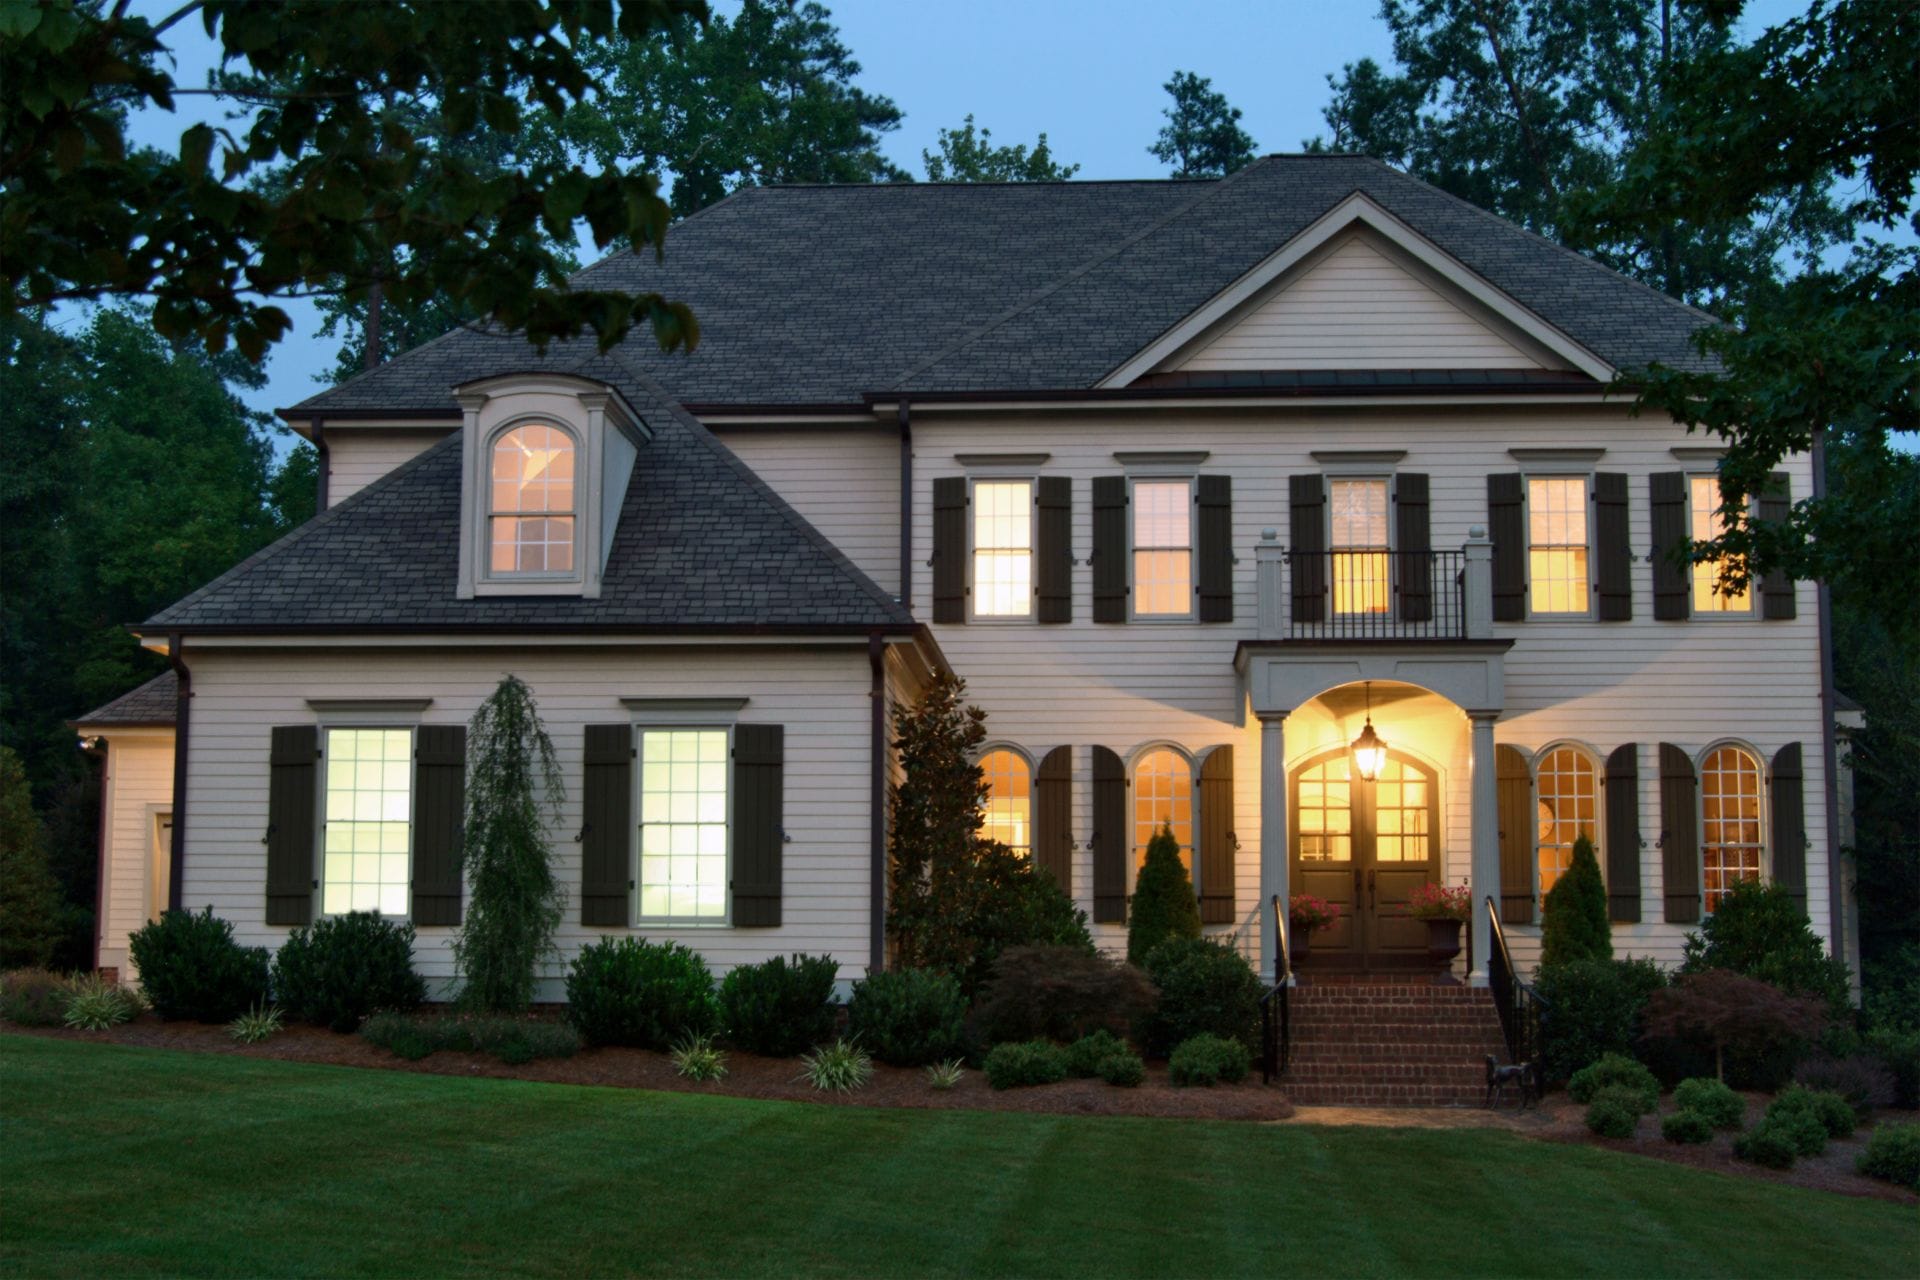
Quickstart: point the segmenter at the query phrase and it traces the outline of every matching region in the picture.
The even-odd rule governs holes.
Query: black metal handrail
[[[1488,978],[1510,1062],[1517,1065],[1530,1064],[1535,1068],[1534,1079],[1537,1088],[1542,1078],[1540,1071],[1549,1006],[1520,975],[1513,962],[1494,898],[1488,895],[1483,902],[1489,916],[1491,942],[1488,959]]]
[[[1287,553],[1289,616],[1288,637],[1298,640],[1459,639],[1466,637],[1465,558],[1463,550],[1394,551],[1361,549]]]
[[[1274,968],[1276,982],[1261,998],[1263,1083],[1270,1083],[1286,1071],[1290,1055],[1290,998],[1291,970],[1289,948],[1289,919],[1278,894],[1271,899],[1275,919],[1277,951]]]

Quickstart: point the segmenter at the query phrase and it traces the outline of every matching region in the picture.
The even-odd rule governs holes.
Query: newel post
[[[1285,552],[1277,542],[1277,530],[1269,528],[1262,531],[1261,540],[1255,551],[1257,598],[1257,638],[1261,640],[1278,640],[1284,638],[1285,623],[1284,574]]]
[[[1493,546],[1483,526],[1472,526],[1469,531],[1469,539],[1463,546],[1464,567],[1463,606],[1466,639],[1491,639],[1493,634],[1492,581],[1492,564]]]

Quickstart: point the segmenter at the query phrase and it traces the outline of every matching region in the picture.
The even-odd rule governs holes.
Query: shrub
[[[1868,1120],[1875,1109],[1892,1105],[1896,1096],[1895,1076],[1876,1058],[1862,1053],[1840,1059],[1821,1054],[1801,1063],[1795,1073],[1796,1083],[1812,1089],[1834,1093],[1845,1099],[1859,1121]]]
[[[842,1038],[802,1056],[803,1070],[802,1078],[818,1090],[848,1093],[863,1087],[870,1082],[874,1074],[873,1059],[855,1043]]]
[[[697,1081],[717,1080],[726,1077],[725,1053],[716,1047],[710,1035],[689,1035],[675,1045],[669,1055],[677,1073],[683,1077]]]
[[[33,807],[30,787],[21,758],[9,747],[0,747],[0,967],[44,968],[53,962],[65,930],[63,918],[65,914],[59,883],[49,869],[48,846],[41,823]]]
[[[653,943],[629,937],[617,940],[605,939],[583,948],[573,962],[566,981],[569,1021],[588,1042],[599,1045],[622,1045],[662,1050],[686,1035],[711,1034],[717,1021],[712,986],[704,960],[687,946],[673,942]]]
[[[1661,1125],[1662,1136],[1669,1142],[1677,1144],[1702,1144],[1711,1141],[1716,1126],[1706,1117],[1698,1112],[1682,1110],[1664,1118]]]
[[[133,993],[98,974],[86,974],[72,981],[62,1021],[69,1028],[92,1031],[102,1031],[131,1019],[140,1011],[139,1001]]]
[[[1864,1175],[1893,1182],[1920,1191],[1920,1124],[1880,1124],[1873,1129],[1856,1163],[1856,1170]]]
[[[359,1033],[371,1043],[410,1061],[443,1051],[490,1054],[513,1066],[541,1058],[570,1058],[580,1047],[580,1037],[569,1025],[547,1021],[498,1016],[412,1016],[395,1013],[378,1013],[366,1020]]]
[[[1639,1038],[1641,1022],[1648,997],[1666,985],[1666,975],[1652,959],[1581,959],[1541,967],[1535,984],[1549,1011],[1544,1051],[1545,1073],[1550,1080],[1562,1081],[1607,1053],[1631,1055]]]
[[[1633,1098],[1637,1115],[1657,1110],[1660,1089],[1658,1081],[1646,1067],[1635,1059],[1618,1054],[1608,1054],[1576,1073],[1568,1081],[1568,1093],[1575,1102],[1585,1104],[1595,1102],[1602,1091],[1611,1088],[1619,1089]]]
[[[273,987],[278,1005],[286,1016],[348,1034],[375,1011],[409,1011],[424,1002],[426,985],[411,965],[415,931],[408,922],[384,919],[377,913],[351,912],[293,930],[273,960]]]
[[[1203,1033],[1182,1041],[1172,1052],[1169,1062],[1170,1079],[1177,1086],[1195,1086],[1210,1087],[1218,1082],[1236,1083],[1245,1078],[1251,1063],[1251,1053],[1241,1041]]]
[[[1730,1050],[1764,1051],[1785,1042],[1805,1043],[1818,1034],[1825,1021],[1824,1008],[1815,1000],[1788,994],[1764,982],[1722,968],[1680,974],[1671,986],[1650,995],[1643,1021],[1646,1035],[1684,1040],[1699,1036],[1713,1049],[1717,1078],[1726,1079],[1726,1057]]]
[[[64,976],[42,968],[13,969],[0,976],[0,1017],[19,1026],[56,1026],[62,1024],[72,991],[71,981]]]
[[[966,1071],[962,1059],[956,1058],[929,1065],[926,1070],[929,1083],[935,1090],[946,1091],[956,1087],[964,1077]]]
[[[1783,886],[1752,881],[1737,881],[1702,924],[1700,932],[1688,936],[1683,969],[1690,974],[1721,968],[1768,984],[1790,995],[1808,996],[1820,1002],[1831,1016],[1843,1015],[1849,1004],[1849,980],[1845,963],[1828,956],[1806,913]]]
[[[790,958],[777,956],[757,964],[736,967],[726,975],[719,989],[720,1020],[729,1041],[742,1051],[776,1057],[793,1057],[832,1036],[836,1017],[832,999],[839,966],[830,956],[794,955]]]
[[[224,1024],[268,997],[269,959],[265,948],[240,946],[234,939],[231,923],[213,916],[209,906],[200,914],[172,910],[130,935],[130,953],[153,1011],[164,1020],[188,1020]]]
[[[1608,897],[1590,838],[1583,835],[1575,839],[1569,871],[1559,877],[1544,899],[1542,921],[1542,968],[1579,960],[1611,960],[1612,952]]]
[[[1736,1158],[1766,1167],[1784,1170],[1792,1167],[1797,1153],[1796,1142],[1778,1125],[1764,1120],[1752,1129],[1736,1138],[1733,1148]]]
[[[1145,1041],[1149,1053],[1164,1054],[1181,1042],[1203,1032],[1239,1041],[1251,1050],[1257,1046],[1261,985],[1250,963],[1230,946],[1203,939],[1173,939],[1164,942],[1148,957],[1147,972],[1160,993],[1156,1011],[1145,1020]]]
[[[1889,1072],[1893,1082],[1893,1105],[1908,1109],[1920,1108],[1920,1030],[1887,1026],[1873,1029],[1866,1035],[1865,1046]]]
[[[996,1045],[987,1055],[984,1062],[984,1072],[991,1087],[996,1090],[1056,1083],[1068,1077],[1066,1053],[1058,1046],[1046,1040],[1031,1040],[1023,1042],[1009,1042]]]
[[[975,1005],[971,1021],[977,1035],[984,1043],[1045,1038],[1071,1042],[1099,1028],[1123,1033],[1155,1005],[1155,991],[1144,973],[1133,966],[1073,947],[1012,947],[997,958]]]
[[[278,1007],[256,1005],[254,1008],[236,1017],[228,1026],[229,1033],[237,1041],[243,1044],[255,1044],[265,1041],[282,1029],[282,1013]]]
[[[1770,1119],[1791,1114],[1805,1114],[1817,1122],[1828,1137],[1843,1138],[1851,1136],[1856,1126],[1856,1118],[1852,1106],[1840,1094],[1810,1089],[1795,1085],[1781,1092],[1769,1105],[1765,1116]]]
[[[1731,1130],[1740,1128],[1744,1121],[1747,1103],[1744,1098],[1724,1083],[1711,1077],[1696,1077],[1681,1082],[1674,1091],[1674,1101],[1681,1110],[1699,1115],[1715,1129]]]
[[[1796,1155],[1806,1157],[1819,1155],[1825,1150],[1829,1135],[1820,1117],[1810,1110],[1794,1109],[1775,1114],[1770,1110],[1760,1124],[1774,1127],[1793,1145]]]
[[[1585,1124],[1590,1131],[1601,1136],[1616,1139],[1630,1139],[1635,1133],[1642,1110],[1639,1105],[1640,1098],[1635,1090],[1617,1085],[1610,1085],[1598,1091],[1593,1097],[1585,1116]]]
[[[1098,1076],[1101,1062],[1113,1054],[1128,1052],[1126,1043],[1111,1033],[1103,1029],[1081,1037],[1066,1048],[1068,1074],[1076,1078],[1088,1078]]]
[[[1169,825],[1163,825],[1149,840],[1128,911],[1127,958],[1130,964],[1141,965],[1152,950],[1170,938],[1200,938],[1201,922],[1191,872],[1182,860],[1178,842]]]
[[[1145,1064],[1138,1055],[1130,1051],[1121,1051],[1109,1055],[1100,1062],[1097,1075],[1104,1081],[1113,1086],[1130,1088],[1139,1086],[1145,1079]]]
[[[849,1008],[849,1031],[881,1061],[898,1066],[923,1066],[959,1055],[963,1051],[966,1001],[959,982],[951,975],[926,969],[887,970],[855,983]]]

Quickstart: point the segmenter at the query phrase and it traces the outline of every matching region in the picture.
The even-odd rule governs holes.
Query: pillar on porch
[[[1471,727],[1471,887],[1472,897],[1471,936],[1473,968],[1468,980],[1471,986],[1488,986],[1487,968],[1492,940],[1492,927],[1485,901],[1490,897],[1498,898],[1501,876],[1497,773],[1494,727],[1499,711],[1468,710]]]
[[[1279,970],[1280,943],[1271,905],[1275,895],[1280,898],[1283,911],[1289,899],[1289,859],[1284,727],[1288,712],[1257,713],[1261,728],[1260,777],[1261,826],[1260,897],[1258,906],[1264,971],[1270,981]]]

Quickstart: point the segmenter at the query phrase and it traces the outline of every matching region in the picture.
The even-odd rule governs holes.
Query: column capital
[[[1464,713],[1468,719],[1476,724],[1483,723],[1490,724],[1495,721],[1504,713],[1500,709],[1464,709]]]
[[[1290,716],[1290,711],[1285,710],[1277,711],[1261,711],[1255,710],[1255,716],[1263,725],[1283,723]]]

